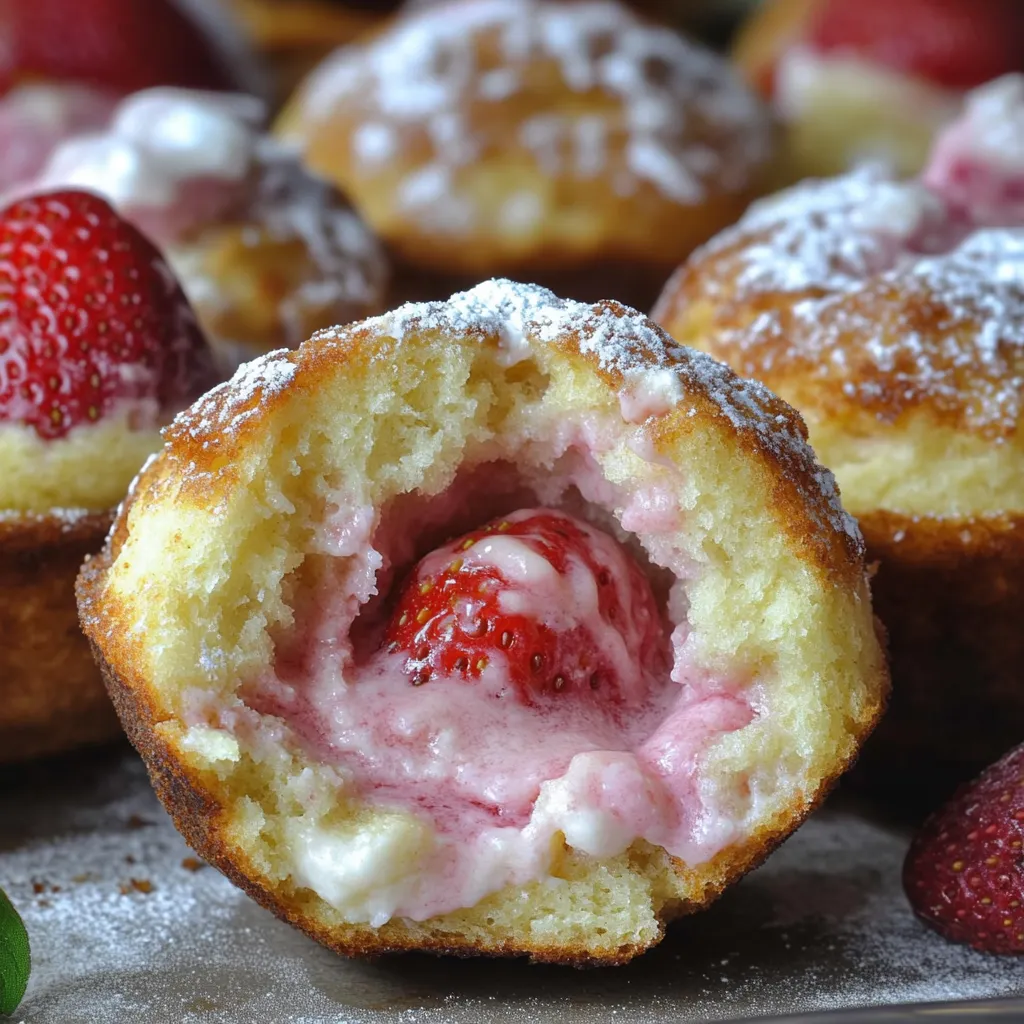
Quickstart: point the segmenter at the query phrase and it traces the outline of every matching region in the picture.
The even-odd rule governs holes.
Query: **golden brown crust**
[[[939,787],[963,779],[1020,741],[1024,729],[1024,514],[968,519],[912,518],[882,511],[860,517],[869,557],[880,563],[872,588],[876,611],[888,627],[894,688],[888,715],[864,751],[859,774],[887,787],[909,780],[909,787],[919,787],[928,775]]]
[[[679,407],[636,427],[657,451],[668,451],[697,429],[722,435],[760,474],[780,530],[803,565],[822,576],[824,587],[864,592],[860,540],[839,509],[828,479],[812,461],[801,418],[773,395],[698,354],[680,350],[647,319],[613,302],[588,307],[559,301],[548,292],[492,281],[474,295],[456,297],[448,304],[404,308],[382,318],[321,334],[296,352],[273,354],[242,369],[234,381],[211,392],[167,429],[165,450],[143,473],[121,511],[106,551],[85,566],[77,582],[81,619],[127,733],[145,760],[160,798],[191,845],[257,901],[330,948],[352,956],[415,949],[466,955],[485,953],[576,965],[625,962],[661,936],[606,951],[560,943],[498,938],[482,943],[453,930],[423,929],[395,920],[378,929],[329,923],[322,903],[304,890],[297,893],[264,875],[229,832],[229,798],[220,792],[215,772],[197,770],[179,756],[171,738],[179,724],[144,676],[139,637],[126,627],[131,611],[107,585],[111,567],[127,540],[128,517],[173,487],[173,500],[202,508],[220,503],[251,448],[258,449],[275,420],[287,419],[286,406],[299,395],[325,391],[341,366],[351,388],[362,387],[362,377],[421,355],[416,347],[437,344],[436,334],[462,339],[466,345],[498,347],[511,324],[535,347],[553,345],[568,374],[586,367],[605,384],[614,402],[630,381],[653,367],[677,371],[685,400]],[[741,875],[755,866],[812,811],[855,755],[840,756],[827,755],[825,777],[809,792],[793,792],[781,810],[740,843],[697,868],[673,864],[689,899],[662,908],[663,922],[706,905]],[[846,751],[855,751],[881,714],[885,680],[871,678],[858,719],[845,725]]]
[[[9,513],[0,517],[0,676],[0,761],[10,761],[63,751],[79,745],[110,739],[121,731],[78,623],[74,592],[74,580],[85,557],[100,550],[113,518],[111,513],[58,516]]]
[[[447,934],[411,934],[403,923],[395,920],[377,929],[352,925],[327,927],[297,901],[276,890],[224,835],[227,811],[199,773],[181,762],[155,728],[165,719],[156,706],[144,681],[134,668],[131,649],[114,635],[99,639],[92,612],[101,599],[103,577],[115,555],[109,549],[83,567],[77,586],[84,626],[109,693],[125,731],[147,767],[156,794],[191,848],[262,906],[329,949],[344,956],[372,956],[413,950],[450,955],[526,956],[535,962],[582,967],[622,965],[660,941],[663,930],[649,944],[626,945],[599,957],[584,948],[496,940],[485,947],[453,931]],[[812,794],[796,793],[785,813],[750,837],[741,847],[725,849],[709,862],[694,869],[674,860],[675,870],[691,889],[702,894],[702,899],[668,906],[663,910],[662,928],[673,919],[704,909],[747,872],[757,867],[819,806],[857,755],[850,755]],[[860,724],[857,749],[875,727],[885,708],[881,704],[873,718]]]
[[[311,167],[340,185],[401,262],[423,272],[480,278],[505,274],[559,287],[559,273],[600,264],[632,263],[662,274],[717,230],[734,220],[760,188],[775,143],[769,116],[717,58],[664,32],[657,47],[641,42],[616,54],[620,62],[636,64],[637,81],[620,88],[598,63],[626,36],[640,40],[643,23],[623,6],[585,2],[561,5],[512,0],[498,16],[478,16],[503,5],[459,0],[401,14],[363,46],[332,56],[300,89],[282,115],[278,129],[301,146]],[[542,17],[564,16],[558,27],[581,33],[575,55],[543,47]],[[530,40],[528,56],[511,58],[502,41],[505,32]],[[650,130],[640,128],[640,102],[666,123]],[[644,296],[612,291],[623,300]],[[453,35],[448,25],[466,26]]]
[[[1015,435],[1021,416],[1021,380],[1024,373],[1023,292],[1015,273],[1020,264],[1020,242],[1014,231],[977,231],[946,251],[927,257],[912,251],[912,239],[886,235],[881,218],[917,217],[910,231],[925,234],[931,217],[939,217],[933,197],[918,183],[897,184],[875,171],[864,171],[827,182],[811,182],[768,200],[698,253],[669,281],[652,314],[677,340],[692,344],[783,395],[810,419],[827,419],[832,429],[846,427],[851,434],[877,434],[879,423],[893,425],[909,413],[924,411],[936,423],[991,438]],[[932,231],[949,230],[940,220]]]
[[[628,384],[622,363],[590,344],[612,317],[621,336],[637,331],[633,345],[617,355],[630,362],[630,370],[676,363],[686,382],[686,406],[654,419],[641,428],[658,444],[667,448],[697,429],[729,429],[762,468],[765,492],[771,495],[773,515],[795,550],[842,586],[855,585],[861,573],[863,548],[855,528],[840,507],[831,476],[822,472],[806,443],[806,427],[795,410],[767,390],[740,379],[696,352],[681,349],[649,320],[615,301],[588,305],[562,302],[549,293],[541,293],[563,317],[557,332],[547,334],[570,359],[586,361],[614,394]],[[213,503],[212,490],[228,488],[240,456],[288,399],[288,390],[315,392],[334,374],[340,357],[354,381],[366,374],[373,363],[405,358],[388,325],[401,322],[406,331],[447,325],[453,333],[467,330],[464,318],[459,324],[444,303],[405,307],[388,316],[321,333],[296,353],[275,353],[254,364],[241,382],[230,382],[213,390],[165,430],[165,454],[140,480],[139,492],[163,475],[175,475],[183,492],[204,503]],[[481,325],[474,331],[497,347],[500,341],[493,326]],[[283,375],[288,381],[281,387],[274,382]]]

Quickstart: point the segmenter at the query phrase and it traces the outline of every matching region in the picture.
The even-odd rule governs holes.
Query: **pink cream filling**
[[[673,667],[630,683],[624,704],[555,699],[531,706],[500,698],[506,682],[502,658],[495,658],[476,683],[438,676],[419,688],[410,684],[405,655],[390,653],[380,645],[393,583],[438,542],[527,504],[560,507],[624,537],[604,508],[619,507],[622,527],[650,537],[677,531],[682,521],[666,489],[652,486],[622,501],[581,445],[567,447],[550,471],[531,476],[502,461],[463,470],[447,492],[431,498],[408,494],[380,512],[339,500],[325,518],[308,573],[293,591],[294,626],[278,637],[275,664],[242,691],[249,709],[282,720],[307,753],[347,774],[362,799],[380,808],[414,814],[431,826],[434,841],[410,883],[366,913],[377,925],[393,916],[421,919],[473,905],[493,890],[550,876],[556,833],[579,852],[598,857],[616,856],[642,838],[691,863],[705,861],[737,837],[738,823],[702,789],[701,755],[716,738],[746,726],[756,715],[752,680],[712,678],[693,663],[679,563],[671,571],[648,563],[648,575],[664,609],[666,650]],[[536,613],[583,618],[592,612],[585,590],[547,590],[541,578],[526,581],[515,598],[531,593]],[[220,724],[242,737],[267,722],[246,712],[221,713]],[[668,536],[650,554],[677,564]]]

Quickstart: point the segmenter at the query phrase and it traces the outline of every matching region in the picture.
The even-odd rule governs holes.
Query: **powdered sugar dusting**
[[[896,181],[881,165],[869,165],[834,179],[809,181],[753,204],[737,225],[723,232],[692,258],[691,265],[725,255],[727,280],[716,274],[710,282],[712,289],[734,291],[743,299],[770,292],[807,293],[855,290],[868,276],[889,268],[906,251],[928,245],[947,213],[942,201],[919,183]]]
[[[496,341],[501,359],[509,364],[527,358],[535,345],[577,343],[581,353],[594,359],[600,371],[612,377],[615,388],[627,387],[647,370],[670,368],[681,384],[676,404],[706,401],[739,432],[755,436],[757,445],[766,450],[784,467],[789,478],[800,488],[823,536],[839,531],[861,545],[857,526],[842,508],[832,474],[817,465],[799,416],[759,383],[736,376],[729,368],[704,354],[678,345],[647,316],[614,302],[591,305],[560,299],[545,288],[496,279],[454,296],[446,303],[409,304],[361,325],[377,335],[402,341],[410,332],[431,331]],[[335,330],[316,335],[321,341],[340,336]],[[813,487],[802,487],[805,477],[813,481]]]
[[[630,195],[648,186],[670,201],[685,205],[700,203],[710,190],[732,192],[749,189],[752,172],[763,164],[771,151],[771,129],[761,105],[721,57],[665,29],[650,25],[613,0],[541,3],[536,0],[457,0],[410,11],[390,29],[365,45],[340,51],[317,71],[307,85],[304,101],[312,132],[340,109],[352,121],[351,154],[359,173],[372,175],[384,159],[410,166],[397,191],[404,213],[430,219],[431,228],[456,233],[472,230],[482,215],[472,195],[453,194],[452,175],[495,149],[523,150],[547,178],[588,179],[607,174],[619,194]],[[563,104],[556,99],[563,89],[580,100]],[[508,131],[508,117],[518,120],[518,130]]]
[[[34,968],[25,1002],[12,1020],[35,1024],[120,1024],[128,1020],[159,1024],[234,1024],[281,1019],[284,992],[290,1018],[310,1024],[454,1024],[562,1022],[566,1024],[671,1024],[913,1001],[1019,995],[1020,963],[1015,958],[991,957],[946,942],[915,920],[899,886],[909,831],[872,820],[856,809],[838,807],[819,812],[765,864],[708,910],[675,924],[662,945],[628,967],[601,971],[567,971],[514,962],[409,956],[372,962],[339,958],[277,920],[216,871],[195,858],[157,802],[140,761],[116,749],[63,762],[16,767],[0,790],[0,821],[4,822],[0,875],[31,936]]]
[[[197,401],[190,409],[179,415],[165,431],[165,436],[171,438],[183,432],[200,442],[204,448],[234,436],[249,422],[263,414],[267,403],[275,395],[285,390],[295,375],[294,356],[287,350],[278,350],[264,355],[240,366],[232,378],[214,388]]]
[[[657,314],[662,321],[686,316],[687,301],[711,301],[715,328],[705,333],[710,351],[723,356],[739,371],[769,382],[792,367],[815,381],[829,400],[848,401],[891,421],[910,407],[927,404],[967,426],[997,438],[1013,432],[1020,417],[1024,390],[1024,222],[1018,190],[1010,189],[1005,202],[994,203],[993,175],[1003,175],[1010,158],[1004,150],[990,155],[991,136],[985,136],[970,153],[967,163],[977,173],[969,180],[951,173],[951,145],[977,135],[979,117],[993,104],[1011,105],[1024,124],[1024,80],[1002,82],[969,101],[966,117],[937,147],[936,160],[920,180],[898,181],[878,167],[863,168],[833,180],[808,182],[754,205],[742,220],[696,253],[665,297]]]

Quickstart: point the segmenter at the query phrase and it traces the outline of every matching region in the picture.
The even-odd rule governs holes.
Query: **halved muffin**
[[[831,475],[814,462],[800,418],[780,400],[705,356],[678,347],[646,317],[615,303],[573,304],[539,288],[492,280],[445,303],[405,306],[385,316],[319,334],[295,352],[263,356],[181,415],[166,433],[167,447],[141,474],[102,555],[86,564],[79,582],[80,614],[126,729],[146,761],[158,793],[190,844],[264,905],[330,947],[351,955],[409,949],[514,955],[565,963],[623,962],[660,940],[666,920],[705,906],[801,823],[852,759],[881,712],[889,680],[872,614],[859,533],[840,505]]]

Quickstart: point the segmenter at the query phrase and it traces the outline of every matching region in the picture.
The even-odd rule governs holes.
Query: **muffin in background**
[[[218,380],[214,360],[174,275],[151,243],[96,195],[66,189],[20,199],[0,209],[0,254],[4,268],[0,288],[5,314],[0,329],[0,699],[0,760],[17,760],[116,737],[118,725],[76,618],[73,581],[85,557],[98,551],[136,472],[161,443],[160,426]]]
[[[994,758],[1024,733],[1024,632],[1020,628],[1024,583],[1024,212],[1020,199],[1024,173],[1024,76],[1008,76],[971,95],[966,114],[939,140],[923,179],[902,181],[879,167],[867,167],[834,180],[812,181],[755,204],[741,221],[697,252],[666,287],[654,317],[680,341],[706,350],[744,375],[764,381],[803,413],[818,457],[836,473],[845,504],[858,519],[877,571],[873,586],[877,611],[889,633],[893,676],[892,706],[861,762],[889,787],[959,777]]]
[[[309,166],[341,187],[398,261],[397,293],[404,297],[436,297],[495,274],[540,282],[577,298],[617,298],[643,308],[652,302],[667,272],[701,242],[737,217],[760,188],[774,154],[774,129],[766,109],[716,54],[662,26],[647,22],[615,0],[450,0],[401,13],[367,41],[334,53],[308,78],[280,116],[277,132],[301,152]]]

